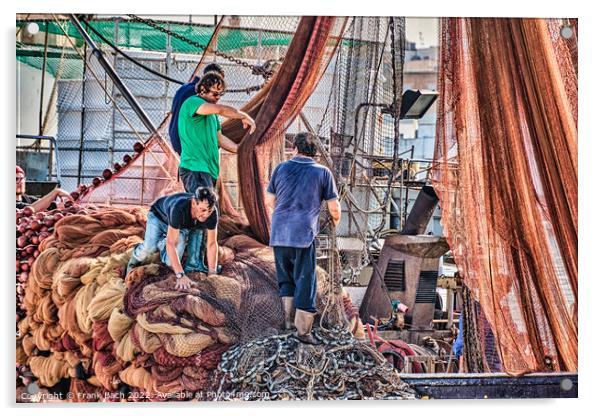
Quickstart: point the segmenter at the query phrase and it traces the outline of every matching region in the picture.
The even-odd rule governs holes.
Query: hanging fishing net
[[[503,369],[509,372],[577,370],[577,92],[576,39],[565,39],[558,35],[565,22],[559,19],[447,19],[442,20],[437,141],[431,178],[441,202],[445,234],[452,250],[460,273],[493,330]]]

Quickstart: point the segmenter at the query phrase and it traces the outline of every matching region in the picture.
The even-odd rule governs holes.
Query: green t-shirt
[[[178,130],[182,148],[180,160],[180,166],[189,170],[197,172],[208,172],[213,178],[217,180],[219,173],[218,131],[221,127],[218,116],[214,114],[204,116],[196,114],[197,109],[207,101],[202,98],[195,95],[185,100],[180,109],[178,120]]]

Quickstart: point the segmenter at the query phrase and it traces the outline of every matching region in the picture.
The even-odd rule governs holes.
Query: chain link
[[[270,69],[272,61],[267,61],[262,65],[252,65],[242,60],[214,49],[212,53],[229,61],[249,69],[255,75],[261,76],[267,81],[273,76],[274,70]],[[136,22],[142,23],[159,31],[198,48],[202,50],[208,50],[208,45],[203,44],[185,37],[177,33],[165,28],[149,19],[145,19],[133,14],[127,14],[131,19]]]

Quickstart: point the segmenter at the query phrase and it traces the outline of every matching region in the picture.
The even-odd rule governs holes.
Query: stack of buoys
[[[39,245],[54,232],[54,224],[65,217],[77,214],[88,214],[88,209],[68,202],[65,208],[46,211],[36,213],[31,206],[27,206],[22,209],[16,209],[16,266],[17,280],[16,284],[17,306],[17,322],[22,317],[23,311],[20,307],[23,301],[24,292],[34,260],[40,255]]]
[[[114,174],[116,174],[129,166],[145,149],[146,145],[140,142],[137,142],[132,146],[135,153],[133,157],[129,154],[124,154],[122,161],[123,163],[116,162],[113,166],[113,170],[108,168],[103,170],[101,177],[94,177],[90,185],[81,184],[76,191],[71,193],[71,197],[76,201],[81,197],[83,197],[93,189],[98,187],[105,182],[110,181]]]

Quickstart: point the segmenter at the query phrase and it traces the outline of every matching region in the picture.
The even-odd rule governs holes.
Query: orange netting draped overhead
[[[542,19],[444,18],[441,25],[439,93],[440,99],[432,180],[441,202],[444,230],[465,283],[474,294],[495,333],[503,368],[508,372],[577,370],[577,94],[576,40],[558,36],[563,21]]]

